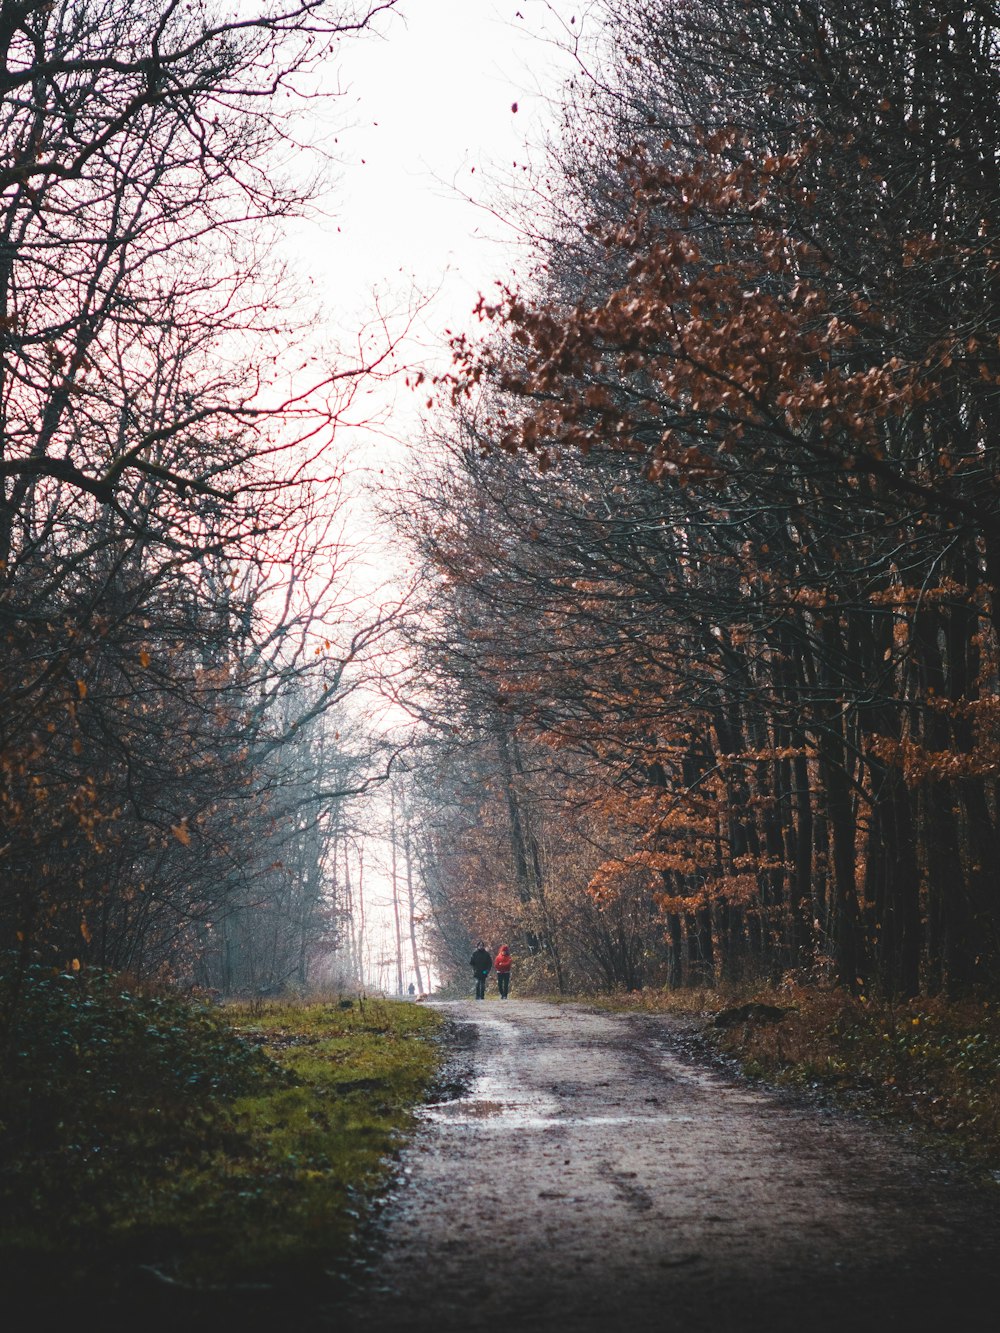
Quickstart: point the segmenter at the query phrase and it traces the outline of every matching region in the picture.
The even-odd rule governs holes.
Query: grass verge
[[[33,970],[19,1005],[0,1096],[0,1268],[6,1293],[18,1292],[32,1305],[68,1306],[82,1291],[113,1306],[142,1305],[142,1292],[249,1293],[300,1291],[343,1275],[354,1242],[437,1067],[436,1015],[419,1005],[369,999],[214,1010],[166,996],[137,993],[112,976]]]

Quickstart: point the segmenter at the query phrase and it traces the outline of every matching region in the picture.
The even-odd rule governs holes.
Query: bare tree
[[[237,15],[211,3],[1,0],[0,7],[0,531],[0,929],[4,943],[76,952],[126,967],[182,970],[193,941],[226,924],[231,959],[237,909],[285,895],[291,917],[311,914],[324,853],[324,815],[346,792],[294,745],[353,684],[352,672],[383,638],[390,609],[362,618],[340,598],[341,562],[331,562],[338,495],[323,457],[342,409],[373,364],[343,364],[287,390],[289,349],[306,333],[270,256],[280,223],[304,206],[315,181],[303,181],[293,108],[341,39],[366,29],[393,1],[328,10],[312,0]],[[294,833],[308,887],[304,899],[271,854]],[[356,771],[346,779],[351,790],[372,779]]]

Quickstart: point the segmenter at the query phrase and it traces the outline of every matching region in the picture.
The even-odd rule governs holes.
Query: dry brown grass
[[[704,1018],[704,1035],[717,1050],[737,1060],[747,1074],[777,1084],[821,1091],[870,1114],[891,1118],[926,1133],[972,1164],[994,1172],[1000,1169],[1000,1005],[994,1000],[951,1001],[925,997],[896,1003],[792,983],[735,992],[701,990],[681,992],[645,991],[605,1001],[617,1008],[678,1013]],[[741,1021],[724,1028],[714,1026],[713,1017],[724,1009],[754,1001],[787,1009],[780,1022]]]

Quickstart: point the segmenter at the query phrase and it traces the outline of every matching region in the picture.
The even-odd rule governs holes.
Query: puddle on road
[[[523,1128],[531,1124],[551,1124],[552,1117],[539,1114],[540,1108],[536,1105],[514,1104],[482,1099],[461,1099],[453,1101],[428,1105],[419,1109],[418,1117],[426,1122],[441,1124],[468,1124],[494,1120],[502,1123],[503,1128]]]
[[[621,1126],[642,1123],[690,1123],[696,1118],[688,1114],[673,1114],[663,1110],[651,1099],[625,1111],[601,1110],[608,1103],[591,1090],[579,1093],[579,1103],[571,1092],[560,1095],[527,1087],[513,1078],[493,1071],[479,1075],[465,1091],[465,1095],[422,1106],[416,1114],[425,1123],[441,1125],[478,1125],[502,1132],[529,1129],[563,1129],[587,1126]],[[588,1105],[595,1107],[593,1113],[575,1107]],[[601,1088],[611,1086],[606,1082],[595,1086]]]
[[[429,1123],[457,1125],[490,1122],[491,1126],[501,1130],[519,1130],[535,1128],[572,1128],[586,1126],[628,1125],[643,1122],[670,1123],[689,1123],[695,1119],[689,1115],[675,1115],[650,1109],[644,1112],[618,1115],[596,1114],[566,1114],[555,1102],[550,1108],[524,1103],[504,1103],[492,1100],[464,1099],[425,1106],[418,1111],[419,1118]]]
[[[421,1109],[420,1114],[425,1118],[433,1120],[478,1119],[501,1115],[507,1108],[503,1104],[491,1101],[471,1101],[460,1100],[451,1102],[431,1104]]]

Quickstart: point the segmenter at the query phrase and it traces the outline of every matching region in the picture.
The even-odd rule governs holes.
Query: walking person
[[[493,964],[492,956],[486,949],[484,941],[480,940],[471,957],[470,962],[476,980],[476,1000],[485,1000],[486,979]]]
[[[497,954],[494,963],[500,997],[505,1000],[508,996],[512,963],[512,959],[508,945],[503,944]]]

